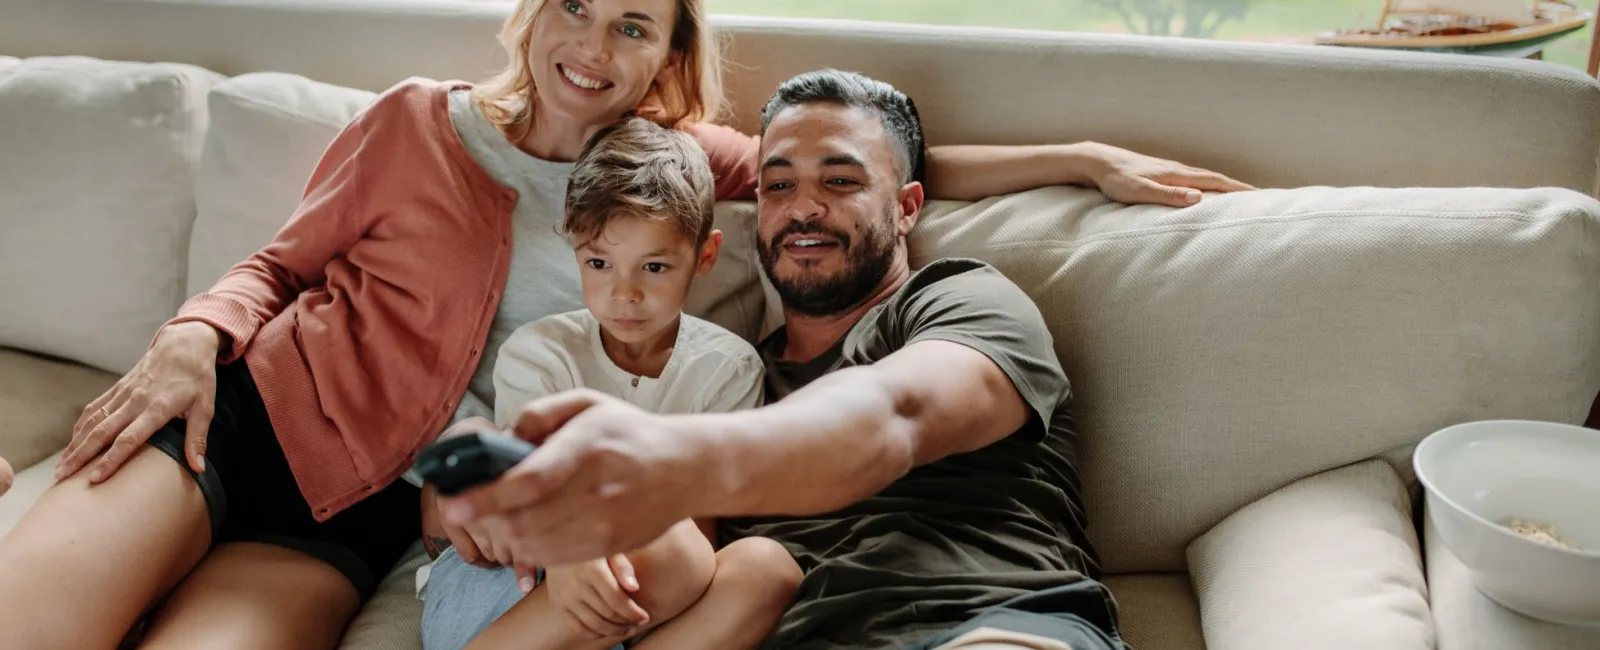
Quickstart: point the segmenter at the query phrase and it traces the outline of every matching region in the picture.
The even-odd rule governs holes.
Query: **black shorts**
[[[217,367],[216,398],[207,440],[204,472],[195,475],[184,454],[185,421],[173,420],[148,441],[188,470],[200,486],[210,513],[213,546],[229,542],[255,542],[271,544],[299,551],[330,564],[348,578],[364,603],[406,550],[421,534],[419,489],[400,480],[323,522],[316,521],[296,482],[249,370],[242,361]]]
[[[983,611],[971,620],[951,630],[938,634],[915,645],[916,650],[932,650],[980,628],[992,628],[1031,635],[1064,642],[1075,650],[1127,650],[1117,631],[1115,607],[1105,586],[1093,581],[1082,581],[1016,597]]]

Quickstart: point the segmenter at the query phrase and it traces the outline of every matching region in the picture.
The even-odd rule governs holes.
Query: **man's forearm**
[[[732,413],[695,416],[682,420],[686,434],[696,436],[705,443],[705,502],[712,511],[700,516],[804,515],[833,511],[875,494],[915,466],[914,419],[901,412],[894,390],[867,366],[835,372],[778,402],[760,409]]]
[[[971,201],[1045,186],[1067,184],[1091,184],[1104,161],[1094,153],[1092,142],[1063,145],[1006,146],[960,145],[933,147],[929,149],[926,170],[927,192],[932,199]]]

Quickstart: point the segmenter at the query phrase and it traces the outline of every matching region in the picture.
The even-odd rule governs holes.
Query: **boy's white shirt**
[[[623,370],[604,352],[598,320],[586,309],[546,317],[518,328],[501,347],[493,372],[495,391],[494,421],[497,427],[508,428],[524,403],[540,397],[579,387],[597,390],[654,413],[679,414],[736,411],[760,406],[763,396],[764,363],[752,345],[724,328],[683,313],[673,351],[659,378],[642,377]],[[416,593],[419,600],[424,597],[431,562],[417,569]]]

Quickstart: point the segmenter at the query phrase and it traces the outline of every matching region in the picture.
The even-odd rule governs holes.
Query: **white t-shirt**
[[[752,345],[728,330],[707,321],[685,314],[681,315],[678,335],[670,358],[657,379],[634,375],[615,365],[603,348],[598,320],[586,309],[549,316],[517,328],[502,344],[493,371],[495,397],[494,420],[497,427],[508,428],[524,403],[539,397],[581,387],[616,396],[650,412],[665,414],[729,412],[760,406],[763,394],[764,363]],[[423,599],[432,562],[419,568],[415,579],[417,599]]]
[[[645,410],[663,414],[723,412],[752,408],[760,404],[764,366],[754,347],[736,335],[712,323],[686,314],[681,316],[678,335],[669,360],[657,379],[635,375],[620,368],[604,351],[598,320],[586,309],[546,317],[515,330],[501,347],[493,372],[495,394],[494,421],[501,429],[511,426],[523,403],[539,397],[579,387],[596,390],[625,400]]]

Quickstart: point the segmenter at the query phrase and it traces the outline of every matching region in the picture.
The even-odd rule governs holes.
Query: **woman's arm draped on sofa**
[[[1127,204],[1161,204],[1180,208],[1200,201],[1200,191],[1242,191],[1256,188],[1218,173],[1100,143],[1084,142],[1075,144],[1015,146],[968,145],[933,146],[928,148],[924,181],[930,199],[968,201],[1055,185],[1083,185],[1097,188],[1110,199]],[[742,133],[727,126],[699,123],[682,127],[698,140],[708,156],[715,176],[717,200],[754,200],[759,166],[759,137]]]

